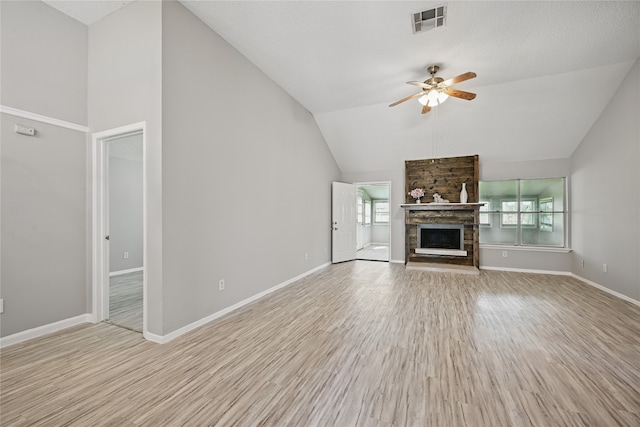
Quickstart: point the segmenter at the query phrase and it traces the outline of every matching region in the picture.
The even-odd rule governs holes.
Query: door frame
[[[108,154],[106,149],[108,141],[120,137],[141,132],[142,136],[143,164],[143,267],[146,271],[147,261],[147,161],[146,122],[143,121],[99,132],[92,133],[91,143],[92,155],[92,322],[97,323],[107,319],[109,314],[109,253],[105,239],[108,234],[108,187]],[[148,275],[145,271],[143,275],[143,336],[147,336],[148,332],[147,319],[147,289]]]
[[[370,185],[387,185],[388,191],[389,215],[389,223],[388,227],[389,241],[388,246],[389,244],[388,258],[387,262],[391,262],[392,232],[391,198],[392,196],[391,192],[392,186],[392,181],[368,181],[366,182],[356,182],[352,183],[357,186],[355,187]],[[373,224],[373,211],[372,213],[372,226]]]

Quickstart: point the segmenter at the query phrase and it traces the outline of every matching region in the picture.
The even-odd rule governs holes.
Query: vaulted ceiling
[[[181,0],[182,4],[231,44],[313,114],[342,172],[355,172],[401,169],[407,159],[479,154],[483,162],[537,160],[569,157],[613,96],[640,53],[640,2],[636,1],[284,1],[219,1]],[[473,102],[451,98],[424,116],[420,114],[421,105],[414,99],[389,109],[388,104],[418,91],[404,82],[429,78],[426,68],[436,63],[441,67],[439,75],[445,79],[471,70],[478,76],[455,87],[478,94]],[[88,25],[130,1],[51,1],[46,2]],[[412,13],[443,5],[447,8],[446,25],[415,35],[411,28]]]

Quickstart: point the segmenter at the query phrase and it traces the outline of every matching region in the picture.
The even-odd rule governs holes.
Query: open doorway
[[[107,180],[109,247],[109,323],[142,333],[143,293],[144,268],[143,261],[143,163],[142,130],[128,134],[121,135],[105,140],[106,144],[108,167]]]
[[[92,138],[93,148],[93,313],[95,322],[105,321],[141,333],[146,332],[146,279],[144,270],[146,255],[145,229],[146,225],[145,166],[145,123],[140,123],[94,134]]]
[[[357,198],[356,205],[357,218],[356,231],[356,259],[389,262],[390,256],[390,182],[372,182],[370,183],[356,183]]]

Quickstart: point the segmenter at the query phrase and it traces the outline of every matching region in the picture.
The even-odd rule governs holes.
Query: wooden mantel
[[[421,203],[419,204],[401,204],[400,206],[406,210],[470,210],[479,209],[480,207],[485,205],[485,203]]]

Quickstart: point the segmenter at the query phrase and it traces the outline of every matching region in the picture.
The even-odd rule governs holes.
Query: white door
[[[337,182],[332,182],[332,262],[337,263],[345,261],[354,260],[356,256],[356,186],[352,184]]]

